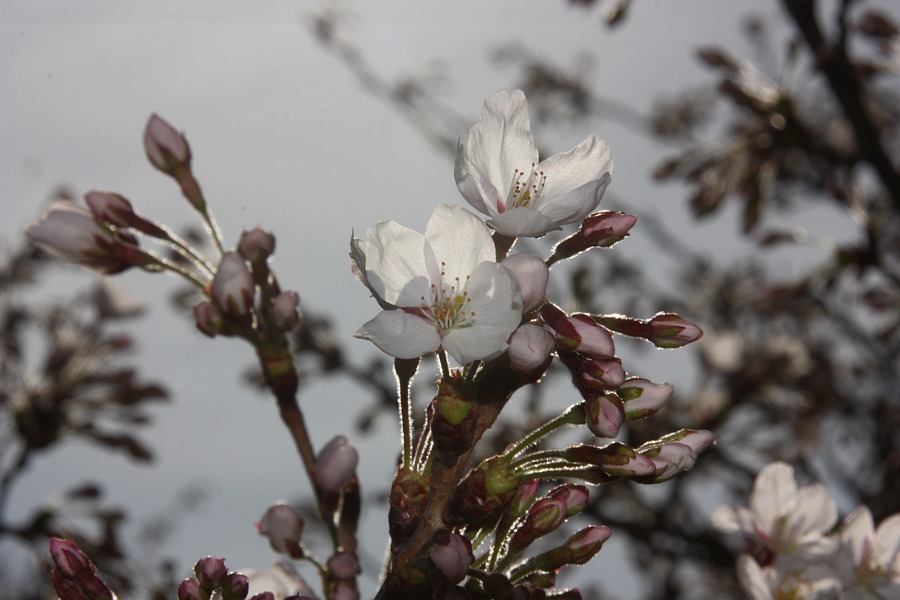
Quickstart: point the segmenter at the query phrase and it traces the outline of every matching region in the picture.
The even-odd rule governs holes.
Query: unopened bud
[[[625,379],[625,373],[620,359],[614,357],[606,359],[591,359],[572,352],[558,351],[558,355],[561,360],[569,369],[572,375],[574,384],[581,391],[582,396],[586,397],[598,392],[616,389],[621,386]]]
[[[580,230],[557,244],[554,248],[549,259],[551,263],[570,258],[588,249],[595,247],[610,247],[627,237],[638,217],[617,211],[601,211],[587,217],[583,222]]]
[[[523,313],[527,312],[541,303],[546,296],[547,285],[549,276],[549,270],[545,262],[536,256],[524,253],[509,256],[501,262],[502,266],[511,270],[516,277],[522,298]]]
[[[194,571],[199,584],[200,589],[205,592],[210,593],[217,588],[224,584],[227,576],[227,570],[223,558],[208,556],[199,560],[195,565]]]
[[[527,373],[534,371],[546,365],[555,344],[555,338],[542,327],[531,323],[527,323],[517,328],[510,338],[508,352],[512,369]]]
[[[245,575],[238,573],[232,573],[228,575],[226,580],[222,587],[222,596],[223,600],[244,600],[249,592],[249,580]]]
[[[327,492],[338,493],[348,486],[355,476],[358,459],[358,452],[348,444],[346,437],[339,435],[331,440],[319,453],[316,462],[316,473],[315,477],[317,485]]]
[[[197,329],[209,337],[213,337],[222,331],[224,324],[223,316],[219,308],[209,301],[202,301],[193,307],[193,312]]]
[[[508,551],[508,557],[515,557],[523,551],[532,543],[539,538],[557,529],[567,519],[567,509],[565,500],[561,498],[555,498],[547,496],[540,499],[531,507],[525,516],[521,526],[516,529],[509,538]]]
[[[672,396],[674,389],[673,385],[666,383],[655,383],[643,378],[628,378],[617,391],[624,404],[626,418],[630,420],[644,418],[653,414],[666,405]]]
[[[128,227],[136,216],[132,205],[129,201],[119,194],[95,191],[90,191],[85,196],[85,201],[89,208],[94,218],[98,221],[119,227]]]
[[[287,554],[296,559],[303,558],[304,554],[299,544],[304,524],[303,518],[291,507],[283,503],[278,503],[269,507],[259,522],[257,528],[260,535],[267,537],[271,547],[276,552]]]
[[[91,569],[91,562],[82,552],[74,541],[52,537],[49,542],[49,552],[56,569],[63,575],[70,577],[74,577],[86,569]]]
[[[635,478],[642,483],[658,483],[666,481],[681,472],[689,470],[693,467],[699,454],[715,441],[714,435],[709,431],[684,429],[664,436],[658,440],[645,443],[638,448],[638,452],[653,461],[656,468],[654,474],[643,478]]]
[[[586,424],[595,436],[603,438],[613,438],[617,436],[625,417],[625,410],[621,399],[613,392],[587,394],[585,401]]]
[[[703,333],[699,327],[674,313],[659,313],[649,320],[651,332],[649,339],[659,348],[677,348],[697,340],[702,337]]]
[[[177,596],[178,600],[204,600],[198,581],[194,578],[185,578],[179,585],[177,589]]]
[[[297,292],[292,290],[288,290],[280,293],[272,299],[271,314],[273,324],[282,331],[288,332],[294,329],[299,322],[300,318],[299,309],[300,298]]]
[[[112,591],[96,573],[96,566],[87,558],[74,541],[52,537],[49,542],[49,550],[54,566],[51,570],[51,582],[59,598],[78,600],[113,600],[115,596]]]
[[[248,315],[253,305],[254,285],[251,273],[244,260],[237,252],[226,252],[222,257],[212,281],[210,294],[213,300],[224,313],[233,317],[243,317]]]
[[[566,542],[565,546],[570,552],[569,558],[566,564],[583,564],[587,562],[595,556],[602,546],[611,536],[613,532],[609,527],[603,526],[590,526],[577,532]]]
[[[545,304],[542,308],[541,313],[556,338],[558,347],[566,351],[577,352],[591,358],[602,359],[614,357],[615,352],[612,337],[608,330],[596,323],[590,315],[580,313],[567,316],[563,314],[561,319],[559,309],[549,304]]]
[[[444,530],[438,530],[432,538],[433,544],[429,552],[429,557],[441,573],[453,584],[459,583],[466,577],[469,567],[474,559],[470,540],[464,536]]]
[[[589,497],[589,492],[586,486],[571,484],[564,484],[555,488],[548,493],[548,497],[560,499],[565,503],[566,509],[566,516],[570,517],[582,512],[587,505]]]
[[[157,169],[169,175],[174,175],[178,169],[189,169],[191,158],[189,146],[185,137],[174,129],[170,124],[155,114],[153,114],[148,121],[144,133],[144,148],[149,160]]]
[[[276,241],[274,235],[258,226],[248,231],[243,231],[237,246],[238,253],[246,260],[252,263],[264,262],[274,253]]]

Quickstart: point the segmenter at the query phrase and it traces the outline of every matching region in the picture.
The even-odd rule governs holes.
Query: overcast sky
[[[255,1],[29,2],[0,1],[0,245],[8,249],[60,184],[80,193],[97,188],[118,191],[133,201],[141,213],[177,229],[194,218],[172,183],[148,166],[140,143],[145,121],[154,111],[188,134],[196,172],[227,239],[234,243],[241,230],[259,224],[274,231],[279,246],[273,264],[283,285],[298,290],[308,308],[330,311],[345,339],[378,308],[347,272],[347,243],[350,235],[389,217],[420,231],[436,203],[463,203],[452,177],[452,163],[389,106],[368,94],[342,63],[319,46],[309,31],[310,14],[328,5],[318,2]],[[275,558],[251,526],[273,500],[305,494],[307,487],[272,403],[235,384],[252,357],[251,348],[231,340],[206,340],[165,304],[175,282],[131,272],[118,280],[136,297],[148,303],[150,312],[138,324],[139,350],[135,356],[145,377],[166,380],[175,402],[154,410],[156,426],[144,435],[158,456],[149,469],[77,444],[37,460],[12,492],[11,515],[22,515],[32,503],[90,476],[103,481],[111,503],[128,504],[135,524],[167,505],[178,490],[195,479],[210,483],[210,496],[197,513],[189,515],[166,549],[186,566],[209,552],[225,556],[230,567],[265,567]],[[515,71],[490,65],[487,57],[500,42],[519,41],[535,54],[567,66],[582,52],[594,57],[590,78],[600,94],[645,112],[658,96],[712,80],[692,55],[697,44],[725,44],[745,53],[738,14],[776,14],[776,3],[749,0],[635,1],[628,23],[613,31],[601,26],[599,14],[558,1],[365,2],[357,0],[336,5],[346,17],[345,37],[353,41],[377,70],[390,79],[431,69],[443,77],[442,101],[460,114],[476,117],[487,94],[515,83]],[[653,186],[646,175],[664,152],[612,122],[597,122],[596,133],[610,142],[616,166],[610,192],[679,223],[688,223],[678,188]],[[364,404],[353,385],[316,385],[302,398],[318,446],[349,427],[348,416]],[[384,418],[376,436],[351,440],[361,449],[363,486],[368,492],[387,488],[397,441],[396,424]],[[374,578],[385,541],[384,510],[377,510],[364,527],[367,575]],[[692,240],[713,248],[736,236],[737,225],[727,217],[693,231]],[[572,147],[592,130],[537,131],[555,153]],[[358,357],[376,352],[363,341],[346,341]],[[635,243],[636,252],[657,252],[652,245]],[[72,290],[54,288],[47,293],[63,298]]]

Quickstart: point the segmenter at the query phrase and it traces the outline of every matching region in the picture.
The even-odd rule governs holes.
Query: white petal
[[[430,285],[429,268],[434,266],[426,264],[425,239],[422,234],[402,226],[393,221],[383,221],[367,231],[367,239],[359,246],[365,253],[366,281],[375,295],[390,304],[400,306],[419,306],[421,297],[430,295]]]
[[[784,502],[796,493],[797,488],[792,467],[782,462],[774,462],[766,466],[759,474],[754,483],[750,501],[751,509],[759,518],[766,531],[771,531],[773,523],[778,516]]]
[[[854,564],[861,565],[867,552],[866,548],[871,545],[874,535],[874,526],[871,513],[865,505],[860,505],[846,517],[843,523],[840,535],[842,543],[850,548]]]
[[[435,209],[426,226],[425,237],[441,267],[444,281],[452,285],[457,276],[463,285],[467,276],[471,275],[477,266],[486,261],[493,261],[497,254],[489,231],[480,218],[461,206],[438,205]]]
[[[538,155],[530,127],[525,96],[519,89],[511,93],[501,89],[487,98],[479,120],[470,130],[464,156],[465,168],[457,168],[457,183],[464,179],[459,191],[479,210],[487,209],[486,214],[495,215],[497,202],[505,203],[515,178],[515,169],[530,169],[532,164],[537,163]],[[480,198],[469,197],[475,187],[480,191]],[[473,182],[465,181],[470,176]]]
[[[900,583],[896,574],[900,573],[900,514],[896,514],[889,517],[880,523],[875,533],[875,557],[878,563],[894,574],[894,578],[899,585]]]
[[[538,165],[537,170],[543,171],[546,177],[541,197],[546,199],[555,198],[578,188],[591,181],[597,181],[612,173],[613,164],[610,149],[606,142],[601,140],[592,134],[573,149],[547,158]],[[543,212],[543,207],[539,206]]]
[[[530,207],[513,207],[487,221],[491,227],[499,233],[511,237],[540,237],[549,232],[560,228],[555,222],[537,210]]]
[[[406,359],[417,358],[427,353],[434,352],[441,346],[441,340],[440,335],[431,323],[420,317],[405,312],[401,310],[387,310],[380,313],[373,319],[366,323],[356,332],[355,336],[373,342],[379,349],[392,356]]]
[[[785,504],[790,505],[796,503],[796,513],[793,518],[801,520],[803,524],[802,533],[810,533],[823,534],[829,531],[835,524],[837,520],[837,510],[835,501],[827,489],[822,484],[814,484],[800,489],[792,500]]]
[[[541,201],[535,208],[559,226],[582,221],[596,209],[600,202],[604,192],[611,180],[609,174],[604,174],[601,179],[590,181],[570,191],[559,196],[550,197],[546,195],[542,196]]]

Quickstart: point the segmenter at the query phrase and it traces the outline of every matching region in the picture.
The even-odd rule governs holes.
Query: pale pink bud
[[[532,324],[523,324],[512,335],[509,340],[509,347],[508,351],[512,369],[527,373],[546,365],[555,344],[553,336],[540,326]]]
[[[148,121],[144,133],[144,146],[147,157],[156,168],[165,173],[171,175],[178,169],[190,167],[191,154],[186,138],[176,130],[167,122],[154,113]]]
[[[276,241],[274,235],[258,226],[248,231],[243,231],[237,246],[238,253],[245,259],[252,263],[263,262],[274,253]]]
[[[641,454],[651,459],[656,467],[655,473],[652,478],[654,482],[662,482],[670,479],[680,472],[690,470],[696,462],[697,456],[696,452],[687,445],[676,442],[669,442],[642,450]]]
[[[548,493],[548,497],[564,500],[566,508],[566,515],[570,517],[579,513],[586,507],[589,497],[589,492],[586,486],[582,485],[568,484],[564,484],[555,488]]]
[[[26,234],[32,242],[45,251],[59,259],[80,264],[106,274],[116,274],[140,262],[126,252],[125,244],[117,241],[111,232],[97,223],[86,210],[65,201],[59,201],[51,205],[38,221],[30,225],[26,230]]]
[[[667,383],[655,383],[643,378],[628,378],[617,391],[619,396],[624,403],[625,415],[627,419],[641,419],[653,414],[659,410],[668,403],[673,394],[674,386]]]
[[[624,407],[620,398],[612,392],[588,394],[585,401],[586,424],[595,436],[603,438],[614,438],[618,433],[625,419]]]
[[[49,541],[49,552],[56,569],[63,575],[67,577],[74,577],[78,575],[86,569],[92,569],[91,561],[85,556],[74,541],[53,537]]]
[[[324,490],[331,493],[338,493],[348,486],[355,476],[355,472],[358,461],[358,452],[348,444],[347,440],[343,435],[339,435],[334,438],[320,451],[316,461],[316,483]]]
[[[254,285],[251,273],[244,260],[237,252],[226,252],[221,259],[211,284],[211,296],[218,306],[224,313],[234,317],[241,317],[247,315],[251,309],[253,304]]]
[[[196,577],[199,583],[201,590],[209,592],[219,587],[225,582],[227,575],[227,569],[223,558],[211,556],[208,556],[201,559],[195,564],[194,571]]]
[[[85,195],[85,200],[93,216],[96,220],[120,227],[125,227],[129,226],[135,215],[132,204],[122,196],[114,193],[91,191]]]
[[[257,527],[260,534],[268,538],[271,548],[276,552],[287,554],[296,559],[301,559],[305,555],[299,545],[304,523],[303,518],[291,507],[282,503],[278,503],[269,507],[259,522]]]
[[[582,370],[580,374],[580,379],[576,382],[576,386],[580,385],[589,390],[604,390],[615,389],[621,386],[625,379],[625,373],[619,358],[609,358],[607,359],[589,359],[584,361]]]
[[[209,301],[202,301],[193,307],[193,312],[197,329],[209,337],[213,337],[222,331],[224,322],[222,314],[219,308]]]
[[[293,330],[299,322],[300,316],[298,308],[300,300],[298,293],[292,290],[288,290],[281,293],[272,299],[271,314],[273,324],[279,329],[286,332]]]
[[[592,358],[611,358],[615,353],[614,346],[611,335],[607,329],[597,324],[590,315],[580,313],[568,316],[556,307],[548,303],[542,307],[541,314],[545,322],[554,334],[561,349],[576,352]]]
[[[354,584],[346,580],[340,580],[335,583],[333,589],[333,600],[359,600],[360,595]],[[287,598],[284,600],[304,600],[304,597],[298,597],[296,598]]]
[[[592,247],[610,247],[626,237],[636,221],[636,216],[614,211],[601,211],[586,218],[583,222],[580,230],[557,244],[554,248],[550,260],[551,264],[574,256]]]
[[[474,559],[470,541],[467,537],[444,530],[440,530],[434,534],[432,547],[429,552],[429,557],[441,573],[453,584],[459,583],[466,577],[469,567]]]
[[[523,312],[527,312],[541,303],[546,295],[549,272],[547,265],[539,257],[529,254],[523,253],[510,256],[503,260],[501,264],[512,271],[518,281],[522,298]]]
[[[177,596],[178,600],[203,600],[203,596],[200,590],[199,582],[194,578],[185,578],[179,585],[177,589]]]
[[[565,546],[568,551],[567,556],[567,564],[583,564],[587,562],[597,554],[603,545],[611,536],[613,532],[609,527],[603,526],[589,526],[573,534],[566,543]]]
[[[663,348],[677,348],[697,340],[702,337],[703,333],[699,327],[674,313],[659,313],[649,320],[651,334],[648,338],[657,346]]]
[[[355,552],[349,551],[341,551],[331,556],[328,560],[327,564],[329,569],[334,576],[339,579],[351,579],[360,573],[360,567],[358,558]]]

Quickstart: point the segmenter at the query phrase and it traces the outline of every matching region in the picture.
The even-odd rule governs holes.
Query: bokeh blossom
[[[524,94],[520,89],[510,92],[501,89],[487,98],[479,120],[471,129],[466,143],[460,143],[456,161],[455,176],[460,192],[475,209],[488,216],[488,224],[499,233],[511,237],[539,237],[564,225],[581,221],[597,207],[610,180],[613,161],[608,145],[593,134],[571,150],[540,161],[532,133]]]

